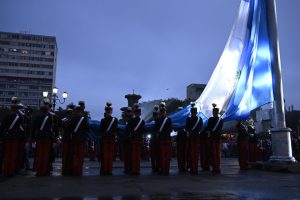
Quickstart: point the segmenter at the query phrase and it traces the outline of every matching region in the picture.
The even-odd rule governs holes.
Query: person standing
[[[159,154],[159,145],[158,134],[156,131],[155,126],[151,134],[150,143],[150,152],[151,162],[152,172],[158,172],[159,170],[160,163]],[[159,117],[159,107],[156,105],[155,104],[152,115],[154,123],[156,124]]]
[[[191,104],[191,116],[187,118],[186,123],[186,129],[188,133],[189,137],[188,139],[189,147],[189,152],[188,152],[190,160],[190,173],[195,174],[199,173],[198,172],[199,152],[199,140],[200,132],[202,128],[203,124],[203,122],[202,118],[197,116],[197,108],[193,106],[195,106],[195,104]]]
[[[131,173],[134,175],[139,175],[140,173],[140,167],[141,153],[143,141],[143,136],[145,132],[145,122],[141,117],[141,108],[137,107],[135,107],[134,112],[134,118],[133,118],[128,122],[126,130],[128,131],[128,133],[130,141],[130,159]]]
[[[73,113],[73,110],[75,110],[75,107],[72,105],[68,105],[66,109],[66,115],[62,120],[63,133],[62,136],[62,175],[67,176],[72,174],[72,166],[71,168],[72,162],[72,154],[71,137],[70,133],[68,128],[69,128],[70,121]]]
[[[236,125],[236,126],[238,133],[237,141],[238,145],[239,159],[239,165],[241,170],[245,170],[247,169],[248,147],[248,134],[246,126],[240,121],[238,121]]]
[[[167,175],[169,174],[171,155],[171,135],[170,135],[172,131],[172,123],[171,119],[166,116],[166,106],[164,102],[161,102],[159,112],[160,116],[157,120],[155,124],[155,132],[158,133],[159,144],[160,156],[160,160],[161,174]]]
[[[130,107],[128,107],[126,111],[126,119],[127,123],[125,129],[125,135],[123,141],[123,152],[124,168],[124,172],[126,173],[130,173],[131,171],[131,153],[130,136],[130,132],[129,127],[130,129],[129,122],[133,119],[133,115],[132,108]]]
[[[210,146],[212,158],[212,168],[213,168],[212,172],[218,174],[222,173],[221,172],[220,164],[221,160],[220,143],[221,137],[221,133],[223,126],[223,120],[220,116],[219,118],[219,108],[216,107],[217,105],[213,103],[213,108],[212,112],[213,116],[208,119],[208,122],[206,127],[205,130],[206,131],[208,132],[210,141]]]
[[[255,162],[257,161],[257,157],[258,147],[257,148],[258,143],[258,139],[255,131],[255,126],[254,128],[253,122],[250,122],[250,124],[248,126],[249,143],[249,162]]]
[[[182,128],[177,131],[176,141],[177,153],[177,160],[179,172],[185,172],[187,168],[187,155],[188,141],[186,129]]]
[[[20,158],[21,160],[19,153],[20,148],[20,144],[23,143],[25,133],[24,132],[24,128],[22,127],[23,119],[18,110],[19,106],[15,103],[11,104],[11,109],[9,113],[2,119],[0,130],[1,138],[3,138],[4,147],[3,154],[3,169],[2,171],[3,175],[8,177],[13,176],[18,169],[19,168]]]
[[[45,176],[50,175],[51,155],[51,151],[54,138],[53,125],[53,115],[49,114],[49,107],[46,105],[44,105],[40,107],[40,114],[33,119],[32,132],[32,137],[36,142],[36,153],[35,164],[36,176]]]
[[[84,150],[87,137],[87,133],[89,132],[88,118],[84,115],[82,108],[79,106],[77,107],[76,107],[70,120],[69,125],[67,129],[71,139],[71,146],[72,158],[71,171],[73,176],[80,176],[82,175],[82,171],[84,159]]]
[[[113,109],[111,103],[107,103],[105,109],[105,116],[102,120],[101,118],[100,126],[100,130],[102,134],[101,145],[101,168],[100,173],[104,175],[111,175],[112,173],[112,169],[114,157],[115,147],[115,138],[117,133],[118,123],[118,119],[114,117],[112,117],[112,113]]]

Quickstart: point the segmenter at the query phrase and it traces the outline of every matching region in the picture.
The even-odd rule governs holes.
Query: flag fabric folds
[[[269,38],[267,17],[266,0],[241,0],[238,14],[222,54],[203,92],[195,103],[195,107],[197,107],[198,113],[205,123],[212,114],[212,103],[216,103],[220,109],[222,117],[225,121],[240,119],[245,119],[249,116],[251,111],[259,107],[274,101],[273,89],[272,70],[271,64],[272,55]],[[186,120],[190,113],[191,106],[187,106],[181,110],[169,115],[175,128],[186,126],[185,125]],[[154,125],[154,122],[150,122],[146,126],[150,127]]]

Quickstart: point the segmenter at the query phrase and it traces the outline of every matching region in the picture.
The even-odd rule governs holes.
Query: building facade
[[[206,86],[206,84],[191,84],[187,86],[187,99],[194,101],[198,99],[204,90]]]
[[[55,84],[57,52],[57,47],[56,38],[52,36],[47,36],[27,34],[20,33],[0,32],[0,106],[6,106],[10,105],[11,97],[18,97],[24,105],[27,105],[34,108],[38,107],[42,98],[42,92],[47,91],[51,92]]]

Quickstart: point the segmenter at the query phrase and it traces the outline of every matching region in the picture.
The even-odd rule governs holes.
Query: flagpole
[[[276,4],[275,0],[266,0],[267,18],[268,24],[268,28],[270,40],[271,56],[272,63],[273,81],[274,104],[273,117],[272,121],[274,128],[271,129],[272,139],[272,155],[270,159],[271,162],[296,162],[296,161],[292,154],[291,142],[290,133],[291,129],[286,128],[285,114],[284,103],[283,90],[281,69],[281,65],[279,45],[277,23]]]

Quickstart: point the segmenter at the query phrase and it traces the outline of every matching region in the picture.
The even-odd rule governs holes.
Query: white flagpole
[[[272,155],[270,159],[271,162],[296,162],[296,161],[292,154],[291,142],[290,133],[291,129],[286,128],[285,114],[284,103],[283,90],[281,70],[281,65],[279,45],[277,26],[276,4],[275,0],[266,0],[267,17],[268,23],[268,28],[270,40],[270,44],[272,55],[272,66],[274,86],[273,88],[274,92],[274,107],[273,124],[274,128],[271,129],[272,137]]]

